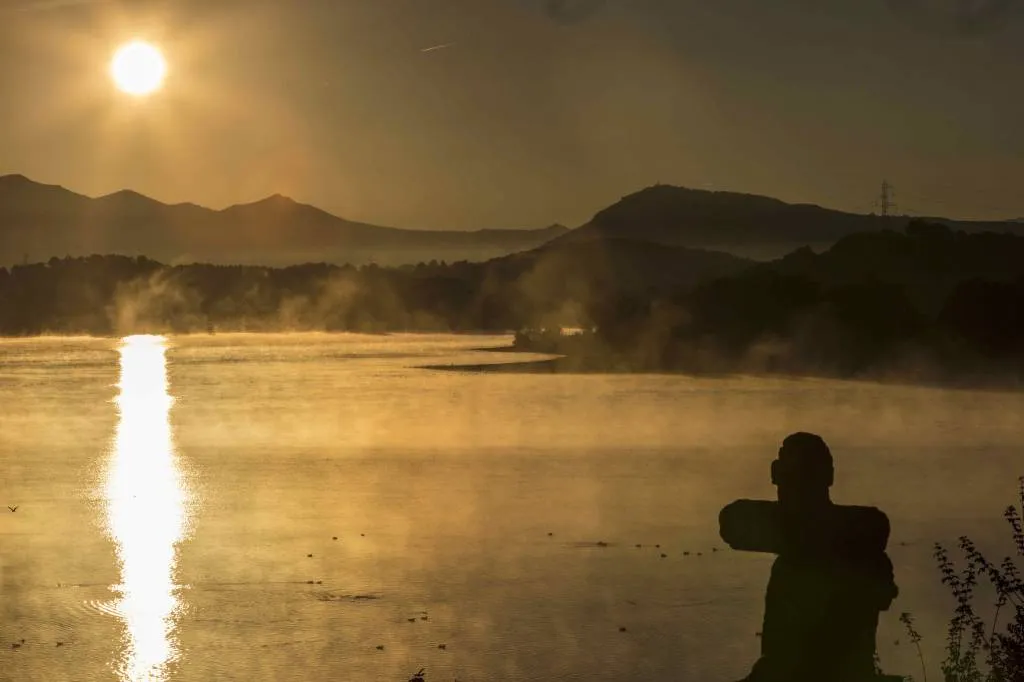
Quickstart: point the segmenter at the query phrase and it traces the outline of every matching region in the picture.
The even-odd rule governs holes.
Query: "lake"
[[[509,338],[431,335],[243,334],[189,337],[55,338],[0,340],[0,680],[406,680],[423,668],[426,680],[687,680],[732,682],[744,676],[758,655],[763,596],[772,556],[729,551],[718,538],[717,511],[736,497],[775,498],[768,468],[784,435],[802,429],[822,434],[836,459],[836,502],[880,506],[893,522],[890,552],[901,593],[879,627],[879,650],[886,672],[920,675],[920,664],[897,619],[902,610],[915,614],[935,679],[952,604],[932,559],[932,543],[968,534],[997,559],[1013,550],[1001,511],[1016,500],[1016,477],[1024,472],[1024,396],[1012,393],[959,391],[832,381],[642,375],[584,376],[427,370],[419,367],[515,361],[521,357],[479,349],[507,345]]]

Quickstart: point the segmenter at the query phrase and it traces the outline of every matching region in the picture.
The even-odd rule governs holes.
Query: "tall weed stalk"
[[[948,628],[945,658],[941,665],[944,682],[1024,682],[1024,580],[1013,556],[1007,556],[998,565],[987,559],[967,536],[961,536],[958,544],[964,558],[963,568],[958,569],[944,545],[936,543],[933,551],[944,584],[949,588],[957,603]],[[1020,509],[1012,505],[1002,514],[1010,526],[1017,557],[1024,557],[1024,476],[1019,481]],[[975,591],[980,579],[987,579],[996,590],[995,609],[991,624],[987,625],[974,608]],[[921,638],[914,627],[912,617],[904,612],[900,618],[913,643],[917,646],[926,681],[926,668],[919,644]]]

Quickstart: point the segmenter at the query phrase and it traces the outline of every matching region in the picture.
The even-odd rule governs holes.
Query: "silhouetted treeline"
[[[368,265],[357,267],[314,263],[282,268],[199,264],[168,266],[143,257],[95,256],[84,258],[52,258],[46,263],[0,268],[0,335],[57,333],[121,334],[145,331],[191,332],[213,330],[336,330],[367,332],[404,331],[509,331],[526,327],[589,324],[588,312],[607,296],[628,291],[656,295],[687,289],[703,279],[741,270],[750,262],[727,254],[663,247],[641,242],[617,240],[601,245],[548,247],[486,262],[429,263],[391,268]]]
[[[53,258],[46,263],[0,269],[0,333],[11,336],[56,333],[120,334],[149,331],[194,332],[214,330],[346,330],[372,332],[407,329],[458,330],[501,328],[504,321],[488,314],[487,300],[477,296],[476,265],[465,263],[449,266],[436,264],[398,269],[311,264],[282,268],[204,265],[168,266],[143,257],[93,256],[86,258]]]
[[[213,330],[462,331],[518,331],[517,347],[569,354],[571,366],[594,369],[789,372],[852,376],[890,373],[953,376],[981,372],[1020,376],[1024,360],[1024,237],[996,233],[967,234],[916,221],[904,230],[850,235],[820,255],[803,248],[775,262],[755,264],[721,253],[673,248],[625,240],[556,245],[483,263],[427,263],[396,268],[310,264],[284,268],[203,265],[167,266],[148,259],[111,256],[60,259],[0,270],[0,333],[8,336],[53,333],[123,334],[149,331],[202,332]],[[530,330],[578,327],[588,332],[571,338]]]
[[[519,328],[577,319],[589,302],[614,286],[586,272],[570,278],[548,268],[509,263],[429,263],[397,268],[340,266],[320,263],[278,268],[197,264],[171,267],[144,257],[94,256],[83,258],[52,258],[46,263],[0,268],[0,335],[79,334],[99,335],[158,332],[317,330],[371,332],[404,331],[509,331]]]
[[[700,372],[758,371],[845,376],[891,376],[949,380],[978,374],[1020,380],[1024,372],[1024,238],[1003,233],[963,234],[939,225],[915,222],[903,233],[890,231],[851,235],[820,255],[805,248],[773,263],[755,265],[738,274],[699,284],[693,290],[666,297],[611,296],[591,315],[596,322],[594,333],[581,337],[563,338],[549,334],[519,334],[516,345],[525,349],[564,353],[573,357],[566,363],[577,369],[614,368],[642,371],[677,370]]]

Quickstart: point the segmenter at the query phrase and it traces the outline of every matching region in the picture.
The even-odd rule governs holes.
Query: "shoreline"
[[[504,362],[486,363],[409,365],[413,369],[470,373],[597,375],[647,375],[680,376],[705,379],[716,378],[722,379],[745,377],[767,379],[838,381],[913,388],[1010,393],[1024,392],[1024,379],[1004,378],[995,370],[964,373],[960,375],[935,371],[912,375],[898,372],[852,375],[807,371],[768,371],[744,367],[707,369],[660,367],[638,367],[626,361],[610,363],[598,357],[519,348],[505,341],[504,345],[476,346],[466,349],[472,352],[502,354],[510,359]],[[170,337],[193,337],[212,338],[236,335],[245,336],[301,334],[380,337],[431,336],[435,335],[451,337],[507,339],[511,334],[488,332],[419,332],[403,331],[367,332],[332,330],[273,331],[263,330],[232,330],[210,334],[206,332],[164,333],[158,335]],[[70,340],[112,341],[122,339],[126,335],[52,334],[0,336],[0,342],[22,343],[37,340],[51,341]],[[512,359],[517,355],[530,355],[535,359]]]
[[[364,331],[333,329],[224,329],[211,332],[203,330],[183,331],[153,330],[135,331],[119,333],[59,332],[47,331],[36,334],[0,334],[0,341],[28,341],[46,339],[73,339],[118,340],[131,336],[206,337],[241,335],[262,335],[271,336],[293,334],[382,337],[421,336],[439,336],[489,338],[499,339],[513,336],[513,332],[474,332],[438,330],[432,331]],[[533,352],[515,349],[509,346],[471,348],[480,351],[507,350],[513,352]]]
[[[746,371],[699,371],[666,368],[644,369],[625,366],[612,367],[596,362],[565,355],[556,355],[542,360],[528,360],[493,363],[453,364],[443,365],[420,365],[418,369],[482,374],[491,373],[517,374],[614,375],[647,375],[680,376],[703,379],[716,378],[721,379],[746,377],[761,379],[774,379],[822,381],[839,381],[911,388],[966,391],[982,391],[1004,393],[1017,393],[1024,390],[1024,381],[998,380],[989,377],[963,378],[959,379],[951,378],[901,377],[897,375],[878,375],[845,376],[817,373]],[[519,354],[531,355],[544,354],[536,351],[518,349],[512,346],[487,348],[473,348],[474,351],[506,354],[510,355]]]

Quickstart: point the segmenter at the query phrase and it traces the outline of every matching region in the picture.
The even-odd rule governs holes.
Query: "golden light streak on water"
[[[111,588],[118,596],[115,609],[124,622],[125,638],[119,659],[113,663],[120,680],[133,682],[166,680],[168,665],[177,657],[176,620],[181,608],[175,577],[178,543],[183,539],[187,520],[187,492],[174,447],[169,416],[173,400],[169,393],[166,366],[166,338],[159,336],[132,336],[124,338],[120,347],[120,391],[116,401],[120,415],[105,484],[108,532],[116,544],[120,567],[120,584]]]

